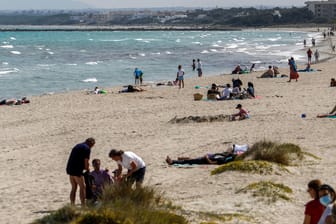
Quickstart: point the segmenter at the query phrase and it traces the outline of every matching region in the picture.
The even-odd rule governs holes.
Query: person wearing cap
[[[66,171],[69,176],[70,181],[71,185],[70,199],[71,205],[74,205],[76,196],[77,187],[79,186],[80,194],[81,205],[84,206],[86,205],[85,197],[86,199],[86,188],[83,173],[84,169],[89,173],[89,161],[90,157],[91,149],[95,144],[95,138],[89,138],[83,143],[77,144],[72,150],[69,157],[66,168]]]
[[[230,120],[234,121],[234,119],[235,121],[237,116],[238,118],[238,120],[243,120],[247,118],[249,118],[249,113],[246,109],[242,108],[242,105],[240,104],[239,103],[236,107],[237,110],[238,108],[239,112],[234,114],[230,115]]]
[[[308,187],[307,191],[313,200],[309,201],[305,206],[305,208],[304,215],[305,213],[303,224],[317,224],[325,208],[320,202],[319,199],[319,190],[322,183],[319,179],[314,179],[316,180],[312,180],[308,183]]]
[[[334,204],[336,198],[336,194],[334,189],[329,185],[325,184],[324,184],[320,186],[319,191],[319,200],[322,205],[325,206],[325,209],[318,223],[319,224],[331,224],[335,223],[333,221],[332,212]]]

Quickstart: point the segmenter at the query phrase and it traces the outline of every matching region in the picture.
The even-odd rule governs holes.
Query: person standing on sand
[[[195,71],[196,67],[196,60],[194,58],[192,61],[192,71]]]
[[[198,77],[202,77],[203,72],[202,69],[202,64],[200,60],[201,59],[197,59],[197,65]]]
[[[299,75],[297,71],[297,67],[295,61],[293,57],[292,57],[288,60],[288,64],[290,68],[290,77],[288,82],[291,82],[292,79],[295,79],[297,83]]]
[[[141,86],[143,79],[143,73],[140,69],[136,68],[135,67],[134,73],[135,81],[135,85],[140,84]]]
[[[315,63],[318,63],[319,61],[320,54],[317,48],[314,54],[315,58]]]
[[[308,63],[311,64],[312,53],[313,53],[311,49],[309,48],[307,51],[307,53]]]
[[[179,88],[179,89],[184,88],[184,77],[185,73],[183,69],[182,70],[182,65],[178,65],[177,77]]]
[[[305,205],[304,220],[303,224],[317,224],[325,208],[320,202],[319,199],[319,188],[320,188],[322,184],[320,180],[316,179],[309,182],[307,191],[313,200],[310,201]]]
[[[143,182],[146,170],[146,166],[144,161],[139,156],[134,153],[129,151],[125,151],[125,152],[121,150],[112,149],[109,154],[109,156],[112,160],[116,161],[118,165],[118,169],[116,172],[116,178],[117,180],[121,180],[125,179],[131,183],[132,185],[135,181],[136,183],[136,188],[141,187],[141,186]],[[125,167],[128,171],[126,175],[122,176],[122,168]]]
[[[85,200],[86,196],[86,188],[83,173],[84,169],[89,173],[89,161],[90,157],[91,149],[95,144],[95,138],[89,138],[83,143],[77,144],[72,150],[69,157],[67,164],[66,171],[69,176],[70,181],[71,185],[70,199],[71,205],[74,205],[76,196],[77,187],[79,186],[80,194],[80,201],[83,208],[86,204]]]

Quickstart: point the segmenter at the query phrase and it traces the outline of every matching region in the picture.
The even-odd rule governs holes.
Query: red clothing
[[[316,200],[312,200],[306,204],[305,213],[303,214],[308,215],[312,218],[311,219],[310,224],[316,224],[318,223],[321,216],[324,211],[325,207],[320,203],[318,199],[314,199]]]

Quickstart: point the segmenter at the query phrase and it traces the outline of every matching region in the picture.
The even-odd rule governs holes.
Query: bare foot
[[[171,165],[172,163],[172,161],[170,157],[168,156],[167,155],[166,160],[167,164]]]

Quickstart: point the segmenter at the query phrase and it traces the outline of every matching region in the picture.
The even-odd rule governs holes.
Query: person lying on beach
[[[192,165],[197,164],[195,165],[206,164],[219,165],[231,162],[235,159],[236,155],[232,153],[226,152],[222,152],[224,153],[209,153],[201,157],[196,158],[182,157],[177,158],[177,160],[173,160],[168,156],[166,157],[166,161],[168,165],[181,164],[187,164]]]
[[[310,72],[315,71],[311,68],[311,64],[309,63],[307,63],[307,65],[305,69],[301,69],[297,71],[299,72]]]
[[[335,105],[331,112],[326,114],[319,114],[318,113],[317,118],[323,118],[327,117],[336,116],[336,105]]]
[[[265,72],[259,77],[257,78],[273,78],[274,76],[274,72],[271,65],[267,68],[269,69]]]
[[[8,99],[4,99],[0,101],[0,105],[20,105],[30,103],[30,99],[29,101],[26,97],[21,98],[23,99],[14,99],[16,98]]]
[[[131,86],[133,85],[128,85],[127,88],[120,90],[119,93],[135,92],[141,92],[146,90],[141,88],[142,87]]]
[[[101,89],[97,86],[96,86],[92,93],[95,94],[106,94],[107,92],[108,91],[104,90]]]
[[[238,120],[242,120],[246,119],[250,117],[249,114],[249,113],[246,109],[242,108],[242,105],[240,104],[239,103],[236,107],[237,110],[238,108],[239,112],[234,114],[230,115],[230,119],[231,121],[235,121],[236,119],[237,116],[238,118]]]
[[[335,78],[331,78],[330,85],[330,87],[336,87],[336,82]]]

